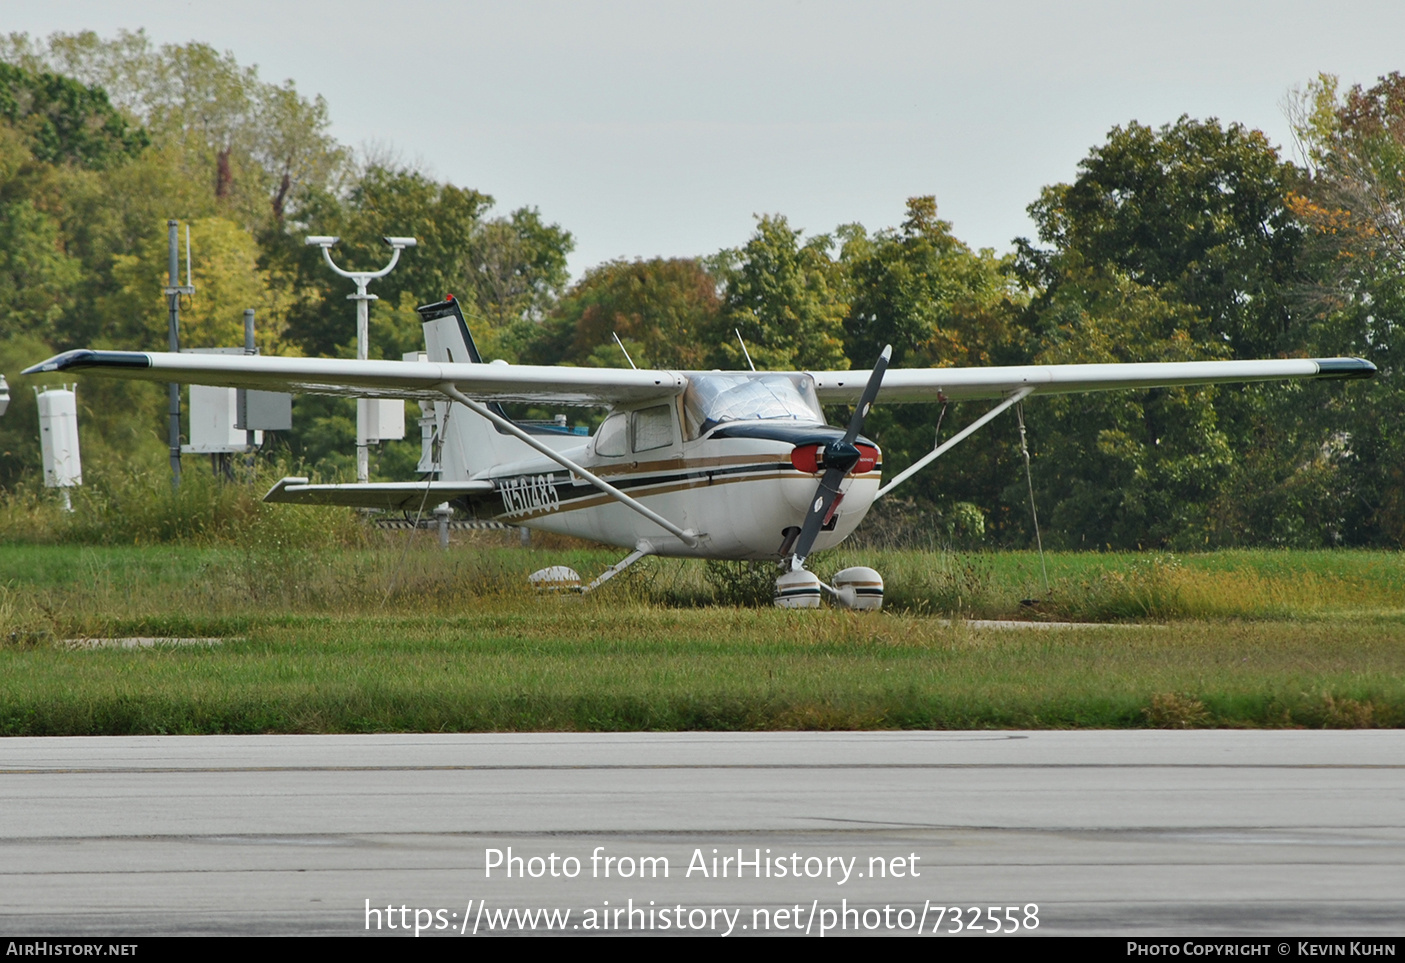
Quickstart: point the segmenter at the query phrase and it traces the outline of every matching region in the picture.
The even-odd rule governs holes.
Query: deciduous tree
[[[747,366],[739,344],[724,335],[739,330],[758,369],[831,369],[847,367],[843,346],[843,321],[848,312],[841,269],[829,254],[834,242],[828,235],[817,235],[801,243],[802,230],[792,229],[783,215],[759,216],[756,231],[746,245],[737,250],[724,252],[713,263],[724,284],[723,332],[716,332],[711,349],[716,366],[734,368]]]

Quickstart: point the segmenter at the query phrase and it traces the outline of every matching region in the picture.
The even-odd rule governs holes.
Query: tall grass
[[[361,544],[364,532],[352,511],[264,504],[261,497],[284,472],[272,469],[234,481],[221,479],[204,470],[186,470],[179,487],[173,489],[169,474],[140,468],[89,472],[89,482],[70,491],[73,511],[64,511],[55,492],[28,481],[0,493],[0,544],[31,544],[126,545],[163,544],[202,545],[233,544],[262,549],[288,545],[317,546]]]
[[[291,611],[366,611],[400,607],[452,612],[466,600],[524,594],[526,573],[548,564],[569,564],[588,579],[618,559],[620,552],[559,538],[538,538],[533,552],[499,547],[501,538],[456,536],[457,550],[438,554],[426,533],[380,532],[352,510],[263,504],[261,495],[285,472],[281,466],[233,483],[192,467],[175,491],[164,471],[134,469],[100,472],[73,493],[74,512],[63,512],[53,491],[23,485],[0,493],[0,546],[177,546],[211,551],[192,578],[202,594],[190,604],[203,611],[234,611],[243,606],[278,606]],[[1246,551],[1198,555],[1051,553],[1049,590],[1045,589],[1037,556],[1029,554],[876,549],[845,547],[813,556],[810,566],[827,582],[839,568],[860,564],[876,567],[885,578],[888,608],[899,612],[972,618],[1110,622],[1168,621],[1198,619],[1405,618],[1405,564],[1398,553]],[[774,563],[647,559],[609,583],[601,597],[645,605],[768,607],[776,571]],[[117,571],[126,561],[85,561],[93,586],[80,610],[120,611],[127,596],[144,597],[150,586]],[[0,614],[9,623],[34,621],[36,608],[0,595]],[[113,586],[101,600],[95,593],[101,585]],[[55,611],[76,608],[59,602]]]
[[[1051,553],[1048,558],[1050,590],[1044,591],[1039,560],[1033,553],[857,552],[840,549],[824,561],[829,571],[857,563],[876,567],[885,578],[888,605],[902,610],[976,618],[1106,622],[1172,621],[1198,619],[1288,619],[1405,618],[1405,555],[1389,552],[1255,550],[1182,555],[1158,554]]]
[[[67,648],[58,641],[0,645],[0,734],[714,729],[1035,728],[1068,727],[1391,727],[1405,724],[1405,647],[1390,626],[1360,625],[1349,634],[1322,624],[1246,623],[1229,630],[1197,622],[1165,631],[1123,627],[1016,633],[983,631],[914,616],[715,608],[670,610],[589,599],[532,604],[481,600],[457,617],[410,614],[297,616],[279,612],[207,622],[198,634],[222,634],[226,642],[214,647],[127,650]],[[159,627],[130,621],[118,630]]]
[[[587,598],[539,596],[526,587],[527,572],[557,561],[594,575],[619,553],[561,545],[523,551],[476,535],[440,552],[431,533],[398,532],[358,544],[289,545],[274,526],[241,541],[159,545],[0,545],[0,734],[480,730],[1148,726],[1405,726],[1405,633],[1400,632],[1401,561],[1391,555],[1276,553],[1200,556],[1053,556],[1054,592],[1033,608],[1020,604],[1039,583],[1037,558],[1021,554],[953,555],[896,552],[861,558],[885,571],[893,604],[884,613],[796,612],[720,603],[717,574],[699,562],[647,559]],[[1027,618],[1090,616],[1167,624],[996,633],[933,615],[1021,615]],[[219,637],[223,645],[200,649],[94,650],[69,648],[68,640],[127,636]],[[737,565],[736,577],[764,590],[768,572]],[[852,560],[833,552],[815,563],[825,577]],[[1183,619],[1189,611],[1231,614],[1227,620]],[[1352,622],[1323,614],[1353,611]]]

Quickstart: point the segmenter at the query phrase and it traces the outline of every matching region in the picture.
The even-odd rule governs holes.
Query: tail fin
[[[444,301],[417,307],[417,312],[421,317],[426,339],[427,350],[430,362],[471,363],[482,363],[482,358],[468,328],[459,303],[452,295],[447,295]]]
[[[459,405],[446,401],[435,403],[436,421],[441,427],[441,481],[461,481],[469,479],[473,473],[501,464],[537,457],[537,451],[484,418]],[[423,322],[428,360],[436,362],[465,363],[483,363],[457,300],[450,295],[443,301],[417,308]],[[587,440],[566,428],[563,420],[557,424],[513,422],[524,431],[536,436],[549,447],[560,449],[577,447]],[[507,420],[512,420],[497,402],[485,405],[495,414]]]
[[[498,430],[492,423],[460,405],[444,401],[435,403],[436,420],[441,432],[441,481],[460,481],[468,479],[473,473],[495,465],[528,457],[536,453],[519,440]],[[458,301],[450,295],[443,301],[416,308],[422,319],[428,357],[431,362],[467,363],[484,363],[472,337]],[[507,417],[500,406],[495,403],[488,405],[495,413]]]

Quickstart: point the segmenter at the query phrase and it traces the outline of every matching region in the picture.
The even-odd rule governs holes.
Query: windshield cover
[[[683,395],[688,438],[697,438],[719,424],[728,421],[782,419],[807,424],[823,424],[824,420],[811,379],[803,374],[791,374],[735,372],[689,374],[689,384]]]

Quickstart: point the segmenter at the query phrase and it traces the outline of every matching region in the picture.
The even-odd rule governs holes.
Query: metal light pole
[[[358,272],[342,270],[331,260],[330,249],[340,241],[338,236],[306,236],[305,243],[310,246],[319,246],[327,264],[336,274],[351,279],[356,283],[357,291],[346,298],[357,302],[357,360],[368,360],[368,301],[378,299],[376,295],[368,294],[366,288],[368,282],[386,275],[396,266],[403,249],[418,245],[415,237],[386,236],[381,239],[394,250],[392,257],[386,268],[373,272]],[[368,410],[367,399],[358,399],[357,434],[357,477],[359,483],[366,483],[369,478],[368,435]]]
[[[258,353],[255,343],[255,309],[249,308],[243,312],[244,332],[244,354],[249,357]],[[246,467],[250,469],[251,475],[255,460],[254,454],[255,440],[255,431],[251,428],[247,427],[248,423],[246,415],[246,448],[248,452],[246,460]],[[245,411],[247,411],[247,393],[245,399]]]
[[[181,294],[193,295],[194,290],[190,277],[189,230],[187,225],[187,285],[179,285],[178,220],[170,219],[168,223],[168,265],[169,283],[164,292],[168,299],[169,316],[168,337],[169,352],[175,353],[179,351],[179,319]],[[173,487],[179,487],[181,471],[180,420],[180,386],[171,382],[168,386],[168,445]]]

